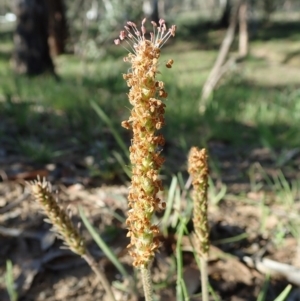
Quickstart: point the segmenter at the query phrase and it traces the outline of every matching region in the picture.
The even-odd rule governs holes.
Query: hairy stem
[[[151,277],[150,268],[150,264],[146,267],[142,267],[141,270],[142,280],[143,284],[143,288],[145,297],[145,301],[153,301],[153,285]]]
[[[202,301],[207,301],[209,300],[208,283],[208,275],[207,266],[207,262],[206,258],[201,257],[200,259],[201,265],[201,285],[202,297]]]
[[[82,257],[88,264],[97,276],[103,287],[105,291],[109,298],[109,301],[116,301],[110,285],[105,275],[101,270],[94,259],[89,252],[86,252]]]

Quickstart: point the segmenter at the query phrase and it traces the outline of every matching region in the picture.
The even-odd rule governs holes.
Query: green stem
[[[145,301],[153,301],[153,284],[152,282],[150,270],[151,264],[147,264],[149,265],[146,267],[142,267],[141,270],[143,286],[145,298]]]
[[[201,283],[202,297],[202,301],[207,301],[209,300],[208,283],[208,275],[207,266],[207,262],[205,258],[201,257],[200,259],[201,265]]]

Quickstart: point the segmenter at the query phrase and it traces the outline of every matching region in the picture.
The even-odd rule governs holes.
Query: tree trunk
[[[159,6],[158,4],[159,0],[144,0],[143,3],[143,12],[147,18],[148,18],[152,21],[155,21],[158,25],[159,17]]]
[[[19,74],[36,75],[43,73],[47,71],[54,75],[55,75],[53,63],[49,52],[48,39],[48,15],[45,0],[17,0],[16,2],[15,13],[17,17],[17,24],[14,36],[14,42],[13,65],[15,72]]]
[[[270,18],[272,14],[276,9],[276,4],[274,0],[263,0],[264,17],[264,18],[266,22],[269,21]]]
[[[65,53],[65,45],[67,37],[67,25],[65,13],[65,8],[63,0],[46,0],[49,14],[49,38],[48,40],[50,48],[50,52],[52,56],[57,56],[57,55]]]
[[[230,24],[231,12],[232,7],[231,2],[231,0],[226,0],[226,4],[225,4],[221,18],[219,21],[219,27],[224,28],[228,28],[229,24]]]
[[[165,6],[165,0],[159,0],[158,3],[158,13],[157,18],[160,17],[160,18],[164,18],[166,17]]]
[[[199,109],[200,113],[204,113],[206,109],[207,102],[213,90],[221,78],[226,72],[229,68],[235,62],[231,58],[228,63],[224,64],[226,59],[232,43],[234,39],[240,5],[240,1],[238,1],[233,9],[231,17],[230,24],[228,28],[225,36],[222,42],[217,58],[213,67],[209,74],[209,75],[203,87],[202,92]]]

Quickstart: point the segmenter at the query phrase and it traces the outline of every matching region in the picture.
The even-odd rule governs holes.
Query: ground
[[[79,215],[76,209],[78,204],[84,208],[87,215],[100,232],[102,236],[124,264],[129,273],[133,274],[126,248],[128,242],[125,236],[124,224],[118,220],[125,216],[127,186],[101,186],[97,188],[88,188],[80,184],[64,184],[62,178],[53,179],[50,172],[46,169],[33,170],[29,171],[17,174],[20,178],[1,183],[1,240],[1,257],[10,259],[14,264],[14,274],[18,284],[24,295],[21,300],[89,300],[96,298],[102,299],[102,291],[90,270],[79,257],[66,250],[60,250],[61,244],[49,230],[50,226],[44,223],[37,204],[33,202],[24,181],[35,177],[37,172],[51,178],[58,183],[55,187],[58,191],[58,197],[63,207],[71,206],[75,216]],[[249,168],[241,157],[239,162],[229,160],[233,157],[229,147],[223,147],[222,161],[227,162],[224,173],[228,179],[226,196],[219,201],[215,193],[211,192],[211,202],[209,208],[210,235],[212,244],[209,262],[210,283],[221,300],[255,300],[265,283],[269,283],[266,293],[266,300],[273,300],[285,287],[289,282],[285,277],[268,279],[264,272],[248,266],[246,259],[258,260],[268,258],[300,269],[300,259],[296,240],[288,231],[287,223],[296,221],[300,209],[298,203],[294,203],[292,212],[288,203],[275,201],[275,192],[251,189],[249,183],[238,183],[237,179],[228,180],[235,174],[243,174]],[[172,218],[168,223],[168,235],[162,239],[164,245],[153,266],[153,277],[155,282],[162,283],[167,287],[157,290],[164,300],[175,300],[175,269],[171,278],[166,278],[172,266],[174,270],[174,254],[176,247],[176,234],[171,226]],[[190,295],[200,292],[199,273],[194,261],[190,242],[186,234],[182,241],[184,276]],[[86,231],[82,234],[88,238],[89,246],[92,253],[107,271],[110,281],[120,281],[120,275],[97,248]],[[273,174],[271,157],[265,149],[253,149],[253,160],[265,166],[269,165],[269,172]],[[183,199],[178,210],[185,211],[189,201]],[[253,177],[258,178],[256,186],[261,182],[259,169],[253,171]],[[117,297],[133,299],[116,289]],[[74,169],[74,175],[83,173]],[[202,300],[199,296],[192,300]],[[78,217],[73,221],[78,223]],[[70,161],[66,165],[73,165]],[[209,151],[215,151],[213,147]],[[187,225],[191,231],[191,225]],[[116,213],[118,218],[113,217]],[[81,181],[85,178],[81,176]]]

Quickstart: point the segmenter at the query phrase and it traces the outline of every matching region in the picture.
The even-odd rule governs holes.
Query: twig
[[[300,269],[297,268],[291,265],[286,264],[282,263],[266,258],[258,259],[254,259],[248,256],[245,256],[241,259],[250,267],[255,268],[262,273],[266,274],[270,274],[274,276],[280,276],[285,278],[291,283],[295,285],[300,285]]]

